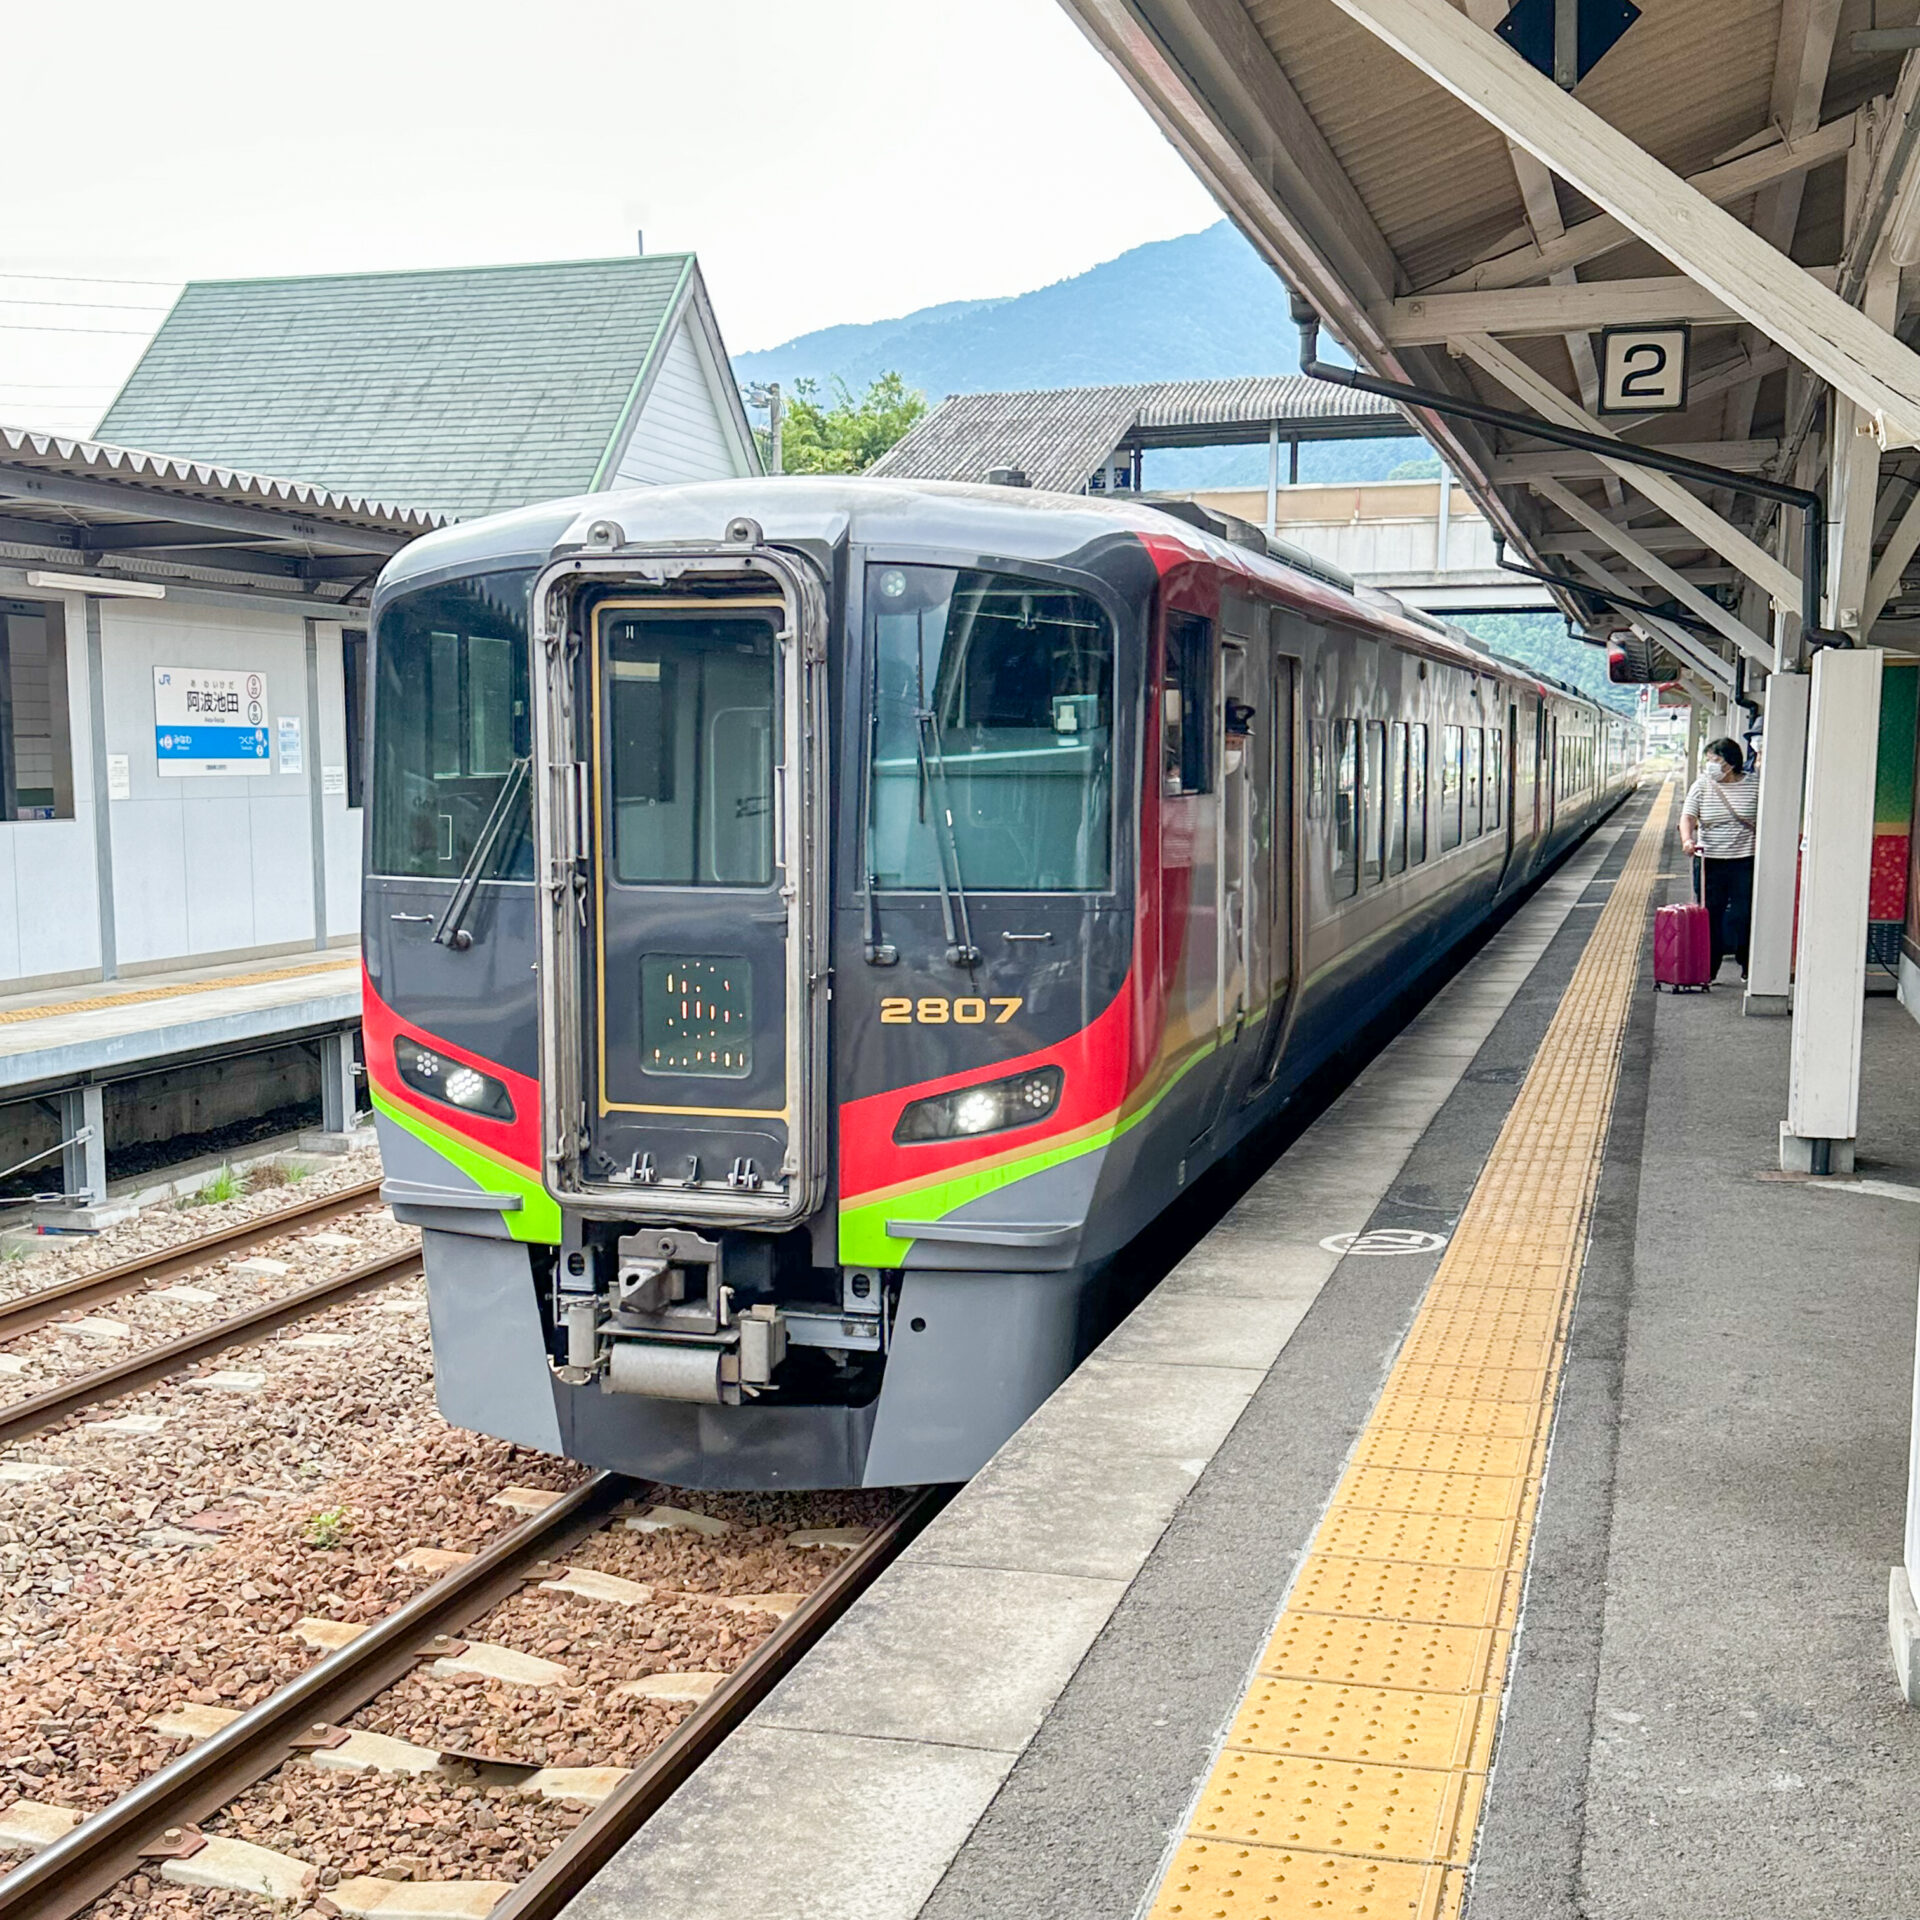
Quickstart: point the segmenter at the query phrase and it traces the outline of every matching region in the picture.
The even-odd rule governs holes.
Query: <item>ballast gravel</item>
[[[331,1223],[327,1230],[296,1227],[269,1242],[278,1271],[262,1271],[244,1250],[216,1257],[160,1286],[136,1289],[105,1304],[102,1309],[34,1329],[0,1349],[11,1362],[0,1385],[0,1406],[23,1400],[150,1347],[214,1327],[228,1317],[295,1292],[376,1258],[409,1250],[418,1244],[417,1230],[398,1225],[387,1210],[376,1205]]]
[[[170,1202],[147,1207],[129,1219],[94,1234],[45,1234],[33,1242],[31,1251],[0,1264],[0,1301],[9,1301],[51,1285],[147,1255],[156,1255],[212,1233],[261,1220],[275,1213],[381,1176],[378,1150],[368,1145],[331,1159],[294,1182],[254,1185],[231,1200],[202,1206]],[[326,1223],[327,1229],[339,1230],[339,1221]]]

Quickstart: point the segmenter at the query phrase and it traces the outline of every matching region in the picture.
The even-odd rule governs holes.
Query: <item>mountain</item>
[[[735,354],[732,364],[741,384],[814,378],[827,390],[837,378],[857,392],[883,372],[894,370],[935,404],[947,394],[1295,372],[1298,342],[1283,283],[1230,224],[1223,221],[1200,232],[1140,246],[1068,279],[1018,296],[944,303],[890,320],[830,327],[760,351]],[[1146,479],[1150,487],[1222,486],[1265,482],[1266,450],[1227,448],[1150,454]],[[1308,444],[1302,451],[1302,479],[1384,479],[1394,466],[1427,453],[1417,440]]]

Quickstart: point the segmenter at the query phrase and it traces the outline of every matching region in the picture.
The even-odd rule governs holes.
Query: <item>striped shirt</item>
[[[1683,805],[1683,816],[1696,820],[1696,846],[1705,857],[1723,859],[1751,858],[1755,850],[1758,785],[1757,775],[1747,772],[1726,781],[1717,781],[1704,772],[1696,779]]]

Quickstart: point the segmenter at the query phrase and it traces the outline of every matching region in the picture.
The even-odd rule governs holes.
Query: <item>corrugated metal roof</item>
[[[1283,432],[1344,426],[1364,433],[1413,431],[1398,408],[1377,398],[1296,375],[955,395],[930,414],[872,469],[877,476],[980,482],[996,467],[1018,467],[1035,489],[1075,493],[1122,443],[1166,445],[1218,443],[1231,438],[1263,438],[1276,421]]]
[[[0,426],[0,464],[71,478],[116,483],[127,488],[126,513],[136,516],[153,511],[155,494],[275,509],[329,522],[413,535],[444,525],[447,516],[427,509],[391,504],[360,493],[265,476],[212,463],[144,452],[120,446]],[[6,511],[16,516],[35,512],[33,501],[11,500]],[[71,517],[73,509],[60,508],[61,517]]]
[[[259,471],[309,474],[328,487],[466,516],[588,490],[698,272],[694,255],[662,254],[619,259],[467,269],[193,283],[187,287],[100,426],[104,435]]]

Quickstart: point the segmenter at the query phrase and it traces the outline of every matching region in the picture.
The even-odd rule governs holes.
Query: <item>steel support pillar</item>
[[[66,1197],[77,1205],[95,1209],[107,1205],[107,1184],[103,1087],[91,1084],[61,1092],[59,1099],[61,1138],[66,1143],[61,1151],[62,1189]]]
[[[1279,480],[1280,442],[1280,428],[1277,420],[1270,425],[1268,449],[1269,454],[1266,499],[1265,532],[1270,538],[1276,535]]]
[[[1789,1011],[1792,976],[1794,912],[1797,891],[1811,678],[1803,673],[1775,673],[1768,678],[1765,694],[1765,729],[1760,773],[1749,970],[1743,1011],[1750,1016],[1785,1016]]]
[[[349,1029],[322,1036],[319,1051],[322,1106],[322,1126],[320,1131],[303,1134],[301,1145],[312,1151],[341,1152],[353,1145],[356,1108],[353,1031]]]
[[[1780,1133],[1781,1166],[1786,1171],[1822,1174],[1852,1171],[1857,1128],[1868,902],[1883,654],[1876,648],[1818,651],[1812,669],[1802,841],[1801,901],[1796,945],[1788,1112]]]

